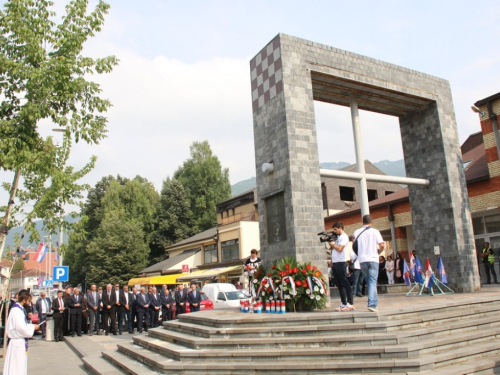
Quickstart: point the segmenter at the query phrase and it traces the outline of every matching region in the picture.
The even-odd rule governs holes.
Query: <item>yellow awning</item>
[[[134,278],[129,280],[128,285],[132,286],[135,285],[146,285],[150,284],[150,281],[151,277],[144,277],[140,278]]]
[[[226,273],[242,267],[240,264],[236,266],[224,267],[211,269],[200,271],[196,271],[185,275],[187,276],[178,277],[177,280],[178,282],[189,281],[195,279],[202,280],[212,278],[224,273]]]
[[[191,273],[181,273],[179,274],[167,275],[159,276],[155,276],[150,278],[150,284],[155,285],[163,285],[163,284],[167,285],[176,284],[177,282],[176,283],[177,278],[185,275],[189,275]]]

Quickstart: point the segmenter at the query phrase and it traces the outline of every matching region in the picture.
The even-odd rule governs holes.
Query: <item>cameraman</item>
[[[336,241],[328,242],[331,248],[332,264],[332,269],[331,271],[340,294],[341,299],[341,303],[339,307],[334,310],[336,311],[349,311],[354,310],[353,299],[353,295],[351,287],[347,277],[346,247],[349,242],[349,238],[343,229],[343,224],[340,222],[336,222],[333,226],[333,230],[337,237]]]

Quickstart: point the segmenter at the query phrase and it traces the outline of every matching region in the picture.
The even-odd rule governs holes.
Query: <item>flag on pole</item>
[[[57,262],[59,258],[58,253],[59,248],[59,244],[57,241],[56,244],[57,247],[55,251],[55,261]]]
[[[410,268],[409,270],[408,265],[405,258],[404,260],[404,275],[403,275],[405,283],[409,286],[411,286],[410,273]]]
[[[415,257],[414,274],[414,281],[420,284],[424,284],[424,280],[422,276],[422,267],[417,257]]]
[[[410,256],[410,273],[412,278],[416,277],[415,276],[415,259],[413,255],[413,253],[411,253]]]
[[[441,256],[438,261],[437,268],[437,272],[440,274],[441,280],[442,283],[447,284],[447,278],[446,273],[443,262]]]
[[[425,284],[424,285],[428,288],[432,288],[434,280],[434,274],[430,265],[430,262],[428,257],[426,260]]]
[[[40,243],[35,254],[34,259],[37,259],[44,246],[44,244],[42,243]]]
[[[43,281],[41,276],[39,277],[38,278],[38,287],[40,288],[42,285]]]
[[[39,250],[38,250],[35,256],[35,260],[41,264],[47,252],[47,246],[44,244],[39,244],[42,246],[41,250],[39,245]]]

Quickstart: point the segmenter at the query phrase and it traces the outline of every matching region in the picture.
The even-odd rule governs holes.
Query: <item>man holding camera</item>
[[[331,249],[332,265],[331,269],[332,275],[339,290],[341,299],[341,303],[339,307],[334,310],[337,311],[349,311],[354,310],[352,289],[348,280],[347,276],[346,247],[349,242],[349,238],[343,229],[343,224],[340,222],[336,222],[333,226],[333,230],[337,237],[335,241],[329,242]]]

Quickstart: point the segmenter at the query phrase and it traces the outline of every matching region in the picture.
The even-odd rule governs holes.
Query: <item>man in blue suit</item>
[[[51,316],[52,314],[51,308],[52,304],[49,298],[47,297],[45,292],[41,292],[41,298],[38,299],[36,303],[36,309],[39,315],[40,322],[42,322],[46,321],[47,317],[47,316]],[[46,323],[39,326],[41,327],[42,335],[42,339],[45,339],[46,335],[46,328],[47,324]]]
[[[187,299],[190,305],[190,312],[195,312],[200,311],[201,295],[200,291],[197,290],[197,285],[195,284],[191,284],[191,290],[188,295]]]
[[[138,329],[139,333],[143,333],[143,322],[145,325],[145,331],[148,332],[149,322],[149,311],[148,313],[150,302],[149,297],[147,293],[145,293],[145,288],[141,287],[140,293],[137,294],[136,302],[137,306],[138,324]]]

